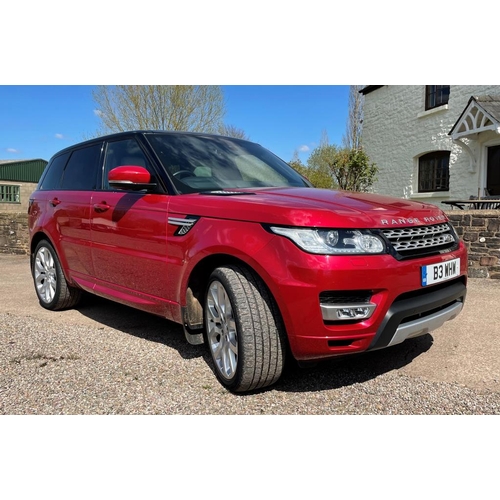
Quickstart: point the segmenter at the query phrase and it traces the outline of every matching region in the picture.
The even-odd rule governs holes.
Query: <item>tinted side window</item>
[[[51,160],[47,166],[44,176],[41,178],[40,182],[39,189],[44,190],[53,190],[60,189],[63,172],[65,166],[69,157],[69,153],[67,153],[62,155],[55,157]]]
[[[71,190],[92,190],[96,189],[97,174],[100,159],[101,143],[91,146],[73,151],[64,171],[62,185],[62,189]]]

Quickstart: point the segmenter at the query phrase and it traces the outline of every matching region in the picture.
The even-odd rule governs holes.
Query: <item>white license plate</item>
[[[460,257],[449,261],[429,265],[421,267],[421,274],[422,286],[426,286],[451,279],[460,275]]]

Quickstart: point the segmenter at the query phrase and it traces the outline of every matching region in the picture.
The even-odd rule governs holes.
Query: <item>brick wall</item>
[[[29,244],[28,221],[27,213],[0,213],[0,253],[17,254],[25,254],[29,253]]]
[[[36,188],[37,184],[36,183],[20,182],[15,182],[0,180],[0,184],[7,185],[12,185],[20,187],[20,203],[4,203],[0,202],[0,213],[8,212],[9,213],[27,212],[29,203],[29,199],[31,195]]]
[[[459,211],[455,210],[446,213],[456,229],[458,234],[466,244],[469,252],[469,277],[476,278],[487,278],[500,279],[500,211],[496,210],[481,210]]]

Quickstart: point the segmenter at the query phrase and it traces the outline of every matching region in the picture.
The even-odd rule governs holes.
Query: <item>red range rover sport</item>
[[[466,296],[467,254],[445,214],[437,206],[369,194],[316,189],[284,162],[256,143],[225,137],[192,133],[137,131],[97,138],[60,151],[50,160],[30,201],[29,216],[32,273],[37,297],[44,308],[55,310],[76,306],[83,290],[146,311],[183,325],[187,341],[194,344],[206,343],[212,355],[214,372],[223,386],[234,392],[250,391],[276,383],[282,373],[287,354],[301,362],[384,348],[430,332],[460,314]]]

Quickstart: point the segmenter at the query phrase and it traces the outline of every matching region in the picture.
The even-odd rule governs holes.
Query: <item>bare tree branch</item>
[[[217,133],[223,123],[225,112],[224,96],[220,86],[168,85],[123,85],[121,86],[99,86],[93,93],[93,97],[98,109],[102,124],[102,133],[109,133],[138,129],[192,131],[212,133]]]
[[[349,92],[348,119],[346,127],[346,131],[343,137],[343,146],[348,149],[360,149],[362,145],[362,133],[364,97],[359,91],[365,86],[362,85],[351,85]]]

